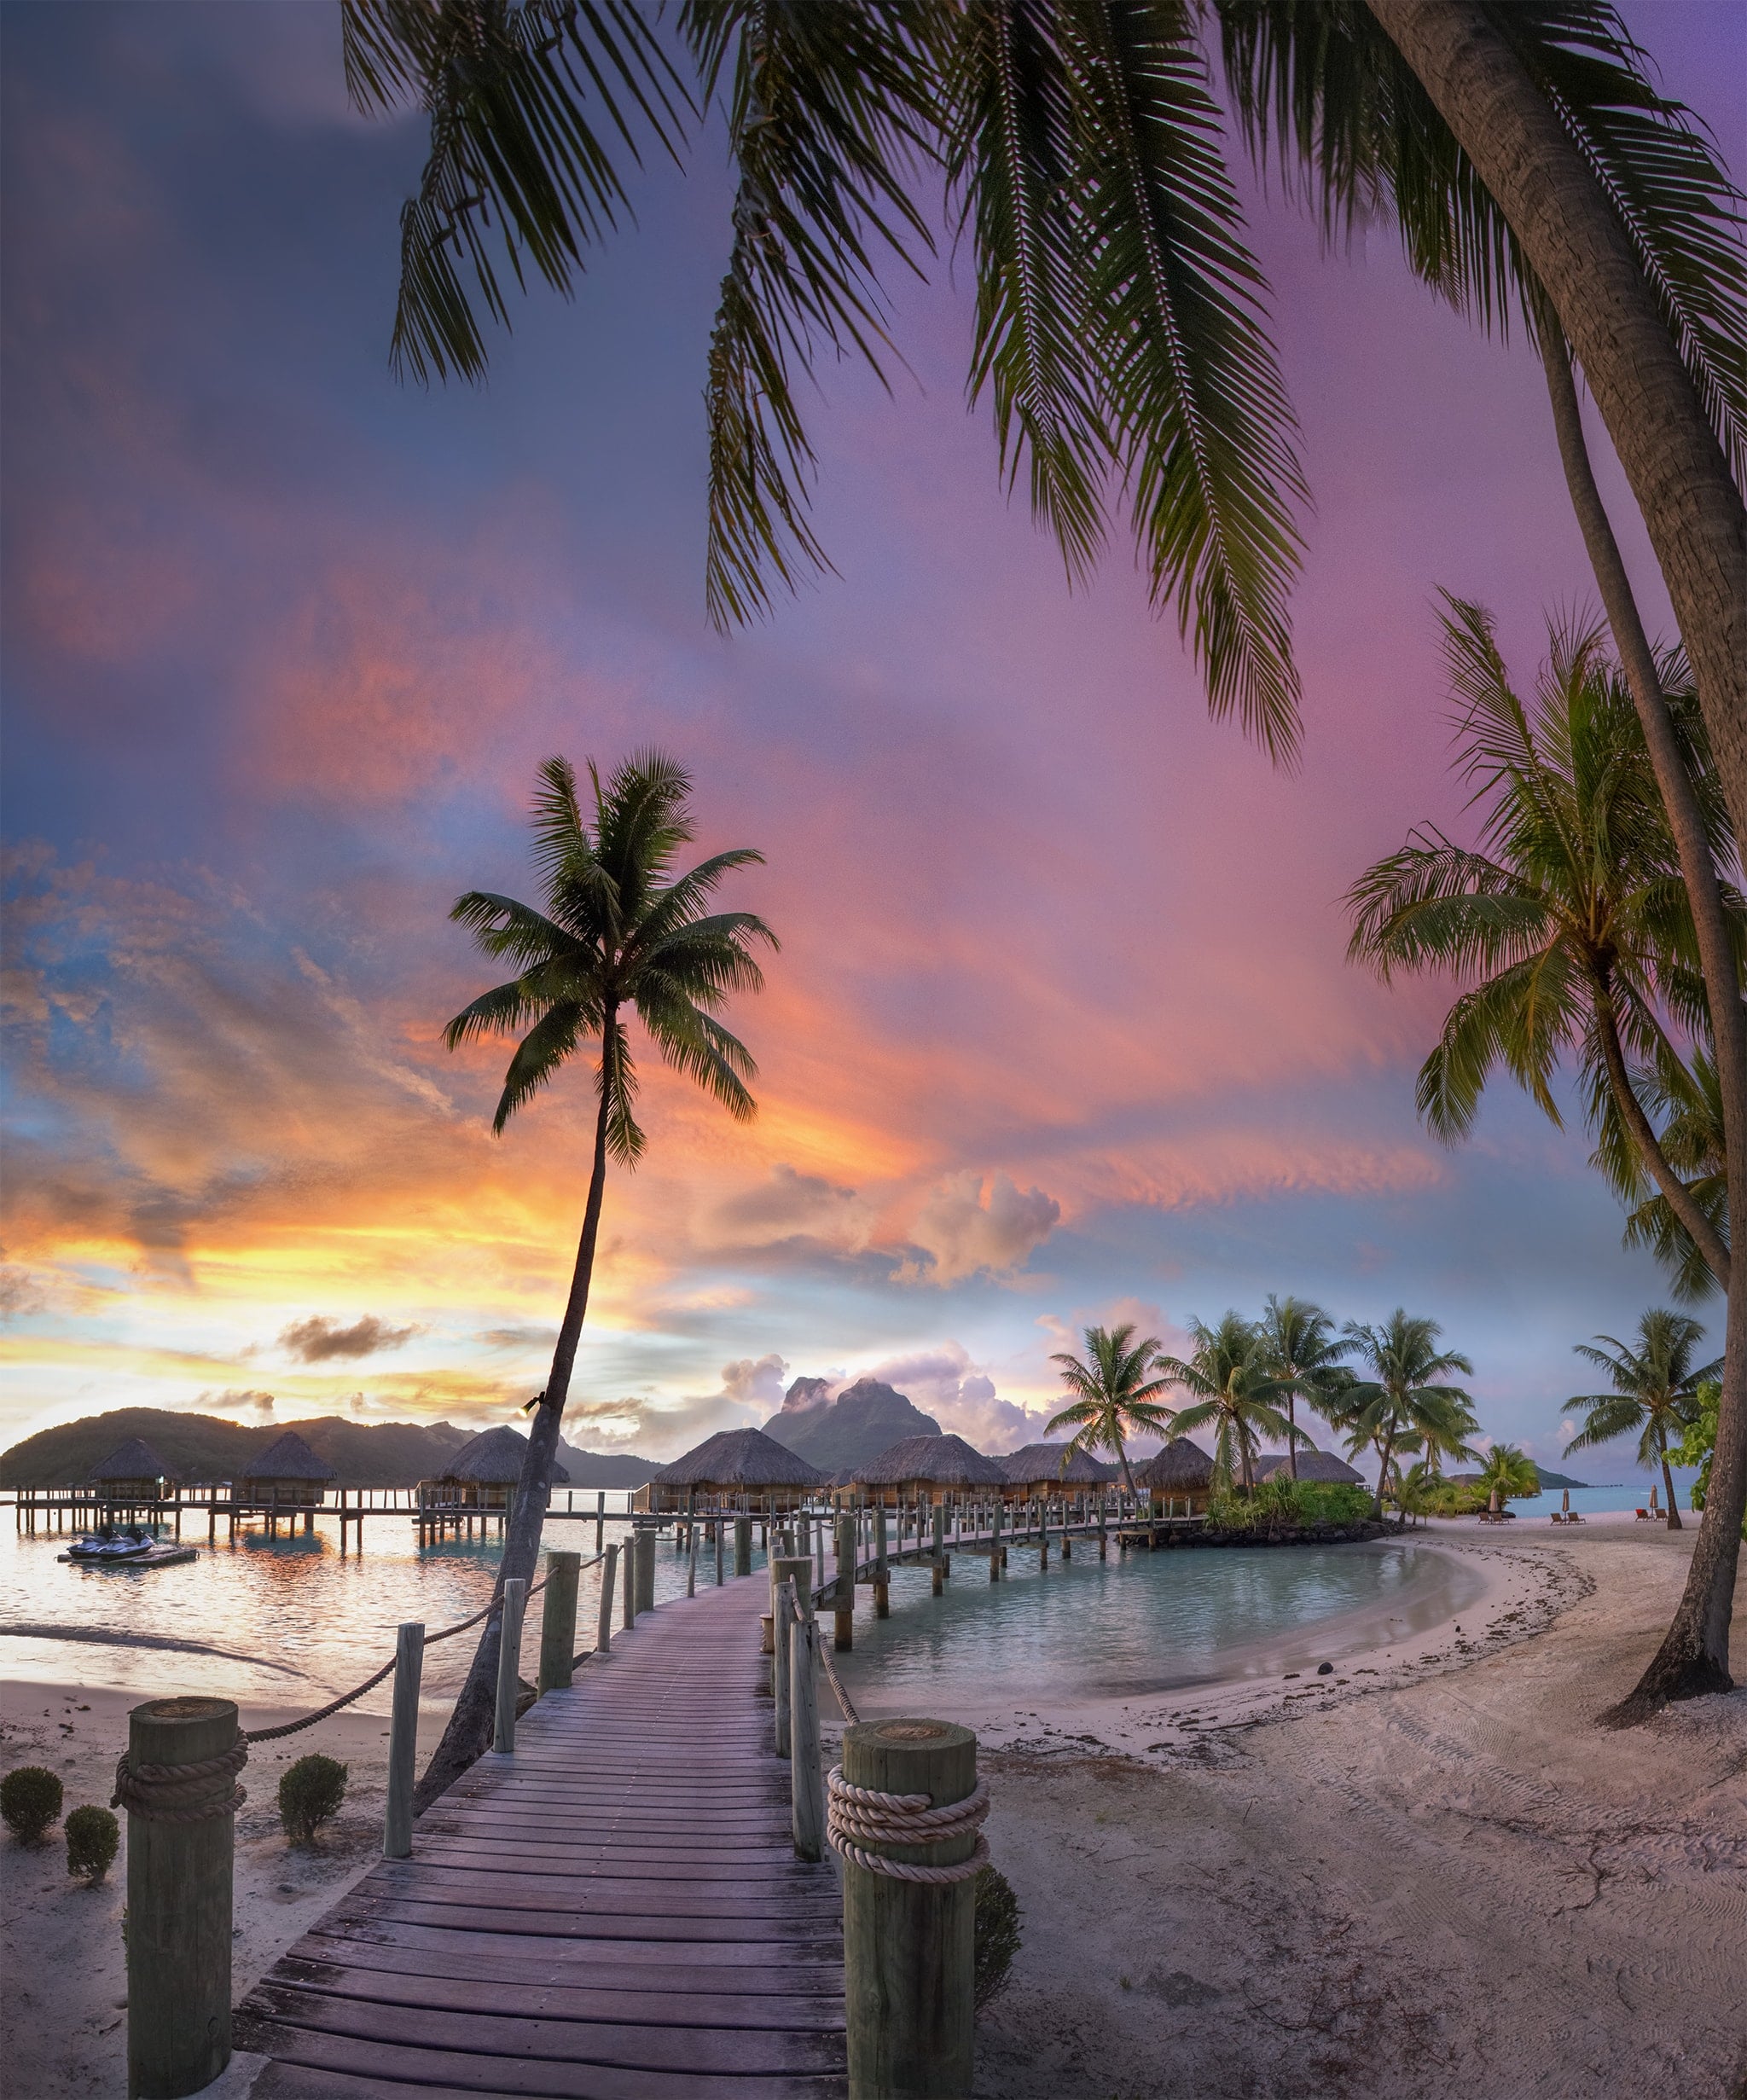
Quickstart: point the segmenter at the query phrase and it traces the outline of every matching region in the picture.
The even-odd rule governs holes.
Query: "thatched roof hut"
[[[1074,1445],[1044,1441],[1032,1443],[996,1461],[1005,1476],[1010,1497],[1023,1497],[1036,1494],[1054,1494],[1107,1484],[1114,1471]]]
[[[327,1483],[336,1478],[335,1470],[320,1459],[297,1431],[287,1430],[253,1458],[245,1468],[240,1488],[242,1500],[299,1507],[313,1507],[323,1502]]]
[[[181,1476],[142,1437],[130,1438],[91,1471],[89,1483],[102,1489],[105,1500],[132,1502],[158,1500]]]
[[[635,1497],[635,1509],[656,1513],[683,1511],[686,1508],[736,1504],[766,1514],[793,1510],[821,1494],[829,1485],[827,1475],[758,1429],[743,1428],[717,1433],[653,1475],[650,1482]]]
[[[1150,1462],[1135,1471],[1136,1486],[1154,1496],[1187,1501],[1192,1508],[1198,1500],[1204,1503],[1211,1488],[1213,1470],[1211,1459],[1197,1445],[1186,1437],[1174,1437]]]
[[[938,1436],[919,1436],[903,1439],[854,1471],[853,1485],[871,1500],[891,1505],[901,1500],[943,1501],[956,1494],[984,1488],[1003,1489],[1008,1482],[1000,1463],[978,1453],[955,1434]]]
[[[1362,1474],[1335,1454],[1302,1447],[1297,1453],[1297,1477],[1300,1481],[1364,1485]],[[1266,1454],[1257,1459],[1255,1471],[1257,1481],[1264,1481],[1287,1468],[1286,1454]]]
[[[528,1437],[505,1424],[476,1435],[454,1453],[440,1474],[419,1484],[421,1504],[466,1510],[507,1511],[520,1477],[528,1447]],[[563,1465],[554,1459],[548,1470],[547,1486],[569,1483],[569,1474]]]

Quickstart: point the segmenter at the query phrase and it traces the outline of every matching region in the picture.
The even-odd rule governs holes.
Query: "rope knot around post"
[[[234,1813],[247,1800],[246,1790],[234,1782],[247,1761],[248,1743],[240,1738],[229,1750],[202,1760],[171,1764],[133,1761],[125,1751],[118,1761],[111,1807],[120,1807],[144,1820],[165,1823],[195,1823]]]
[[[931,1795],[892,1794],[848,1783],[839,1764],[827,1773],[827,1841],[839,1855],[867,1871],[916,1883],[946,1885],[973,1878],[990,1858],[989,1845],[979,1829],[991,1808],[987,1781],[979,1778],[972,1792],[958,1801],[937,1807]],[[966,1859],[944,1867],[897,1860],[864,1849],[866,1844],[893,1844],[917,1848],[944,1843],[976,1831],[976,1848]]]

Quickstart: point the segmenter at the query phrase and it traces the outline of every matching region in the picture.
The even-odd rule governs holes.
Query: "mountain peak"
[[[939,1424],[917,1409],[908,1397],[875,1378],[864,1377],[839,1392],[833,1401],[825,1397],[826,1379],[797,1378],[786,1395],[782,1410],[764,1424],[764,1433],[828,1474],[867,1463],[901,1439],[919,1436],[937,1436],[942,1434]]]

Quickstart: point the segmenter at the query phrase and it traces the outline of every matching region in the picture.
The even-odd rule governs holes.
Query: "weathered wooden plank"
[[[743,1943],[769,1950],[775,1945],[770,1920],[742,1918],[731,1914],[716,1917],[626,1917],[607,1912],[567,1913],[561,1910],[519,1909],[490,1904],[451,1904],[421,1899],[363,1898],[363,1883],[343,1911],[349,1921],[376,1917],[386,1921],[487,1931],[505,1935],[527,1934],[569,1938],[710,1943]],[[833,1911],[832,1940],[840,1956],[840,1916]],[[816,1932],[798,1929],[796,1937],[818,1945]]]
[[[517,1935],[508,1940],[490,1931],[365,1919],[321,1922],[293,1946],[286,1958],[321,1958],[324,1940],[379,1950],[403,1950],[432,1964],[424,1973],[444,1975],[449,1958],[464,1964],[466,1973],[485,1975],[496,1961],[516,1979],[560,1981],[586,1968],[589,1978],[610,1974],[632,1979],[628,1988],[652,1988],[646,1970],[659,1968],[663,1989],[733,1989],[742,1993],[801,1990],[840,1993],[840,1965],[808,1941],[798,1946],[763,1940],[692,1945]]]

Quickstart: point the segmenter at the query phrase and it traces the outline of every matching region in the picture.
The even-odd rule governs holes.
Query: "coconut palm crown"
[[[1275,1403],[1283,1395],[1281,1384],[1270,1371],[1268,1343],[1262,1330],[1229,1310],[1214,1327],[1192,1319],[1188,1330],[1195,1346],[1189,1358],[1160,1357],[1159,1367],[1170,1382],[1192,1395],[1188,1404],[1177,1411],[1175,1427],[1181,1435],[1210,1424],[1214,1428],[1214,1492],[1229,1488],[1235,1475],[1246,1492],[1254,1488],[1256,1459],[1262,1436],[1286,1439],[1289,1448],[1307,1439]]]
[[[1358,1376],[1343,1396],[1339,1420],[1354,1457],[1368,1448],[1378,1457],[1378,1474],[1373,1508],[1379,1517],[1392,1467],[1401,1457],[1417,1451],[1466,1458],[1475,1455],[1464,1440],[1477,1427],[1467,1391],[1449,1383],[1453,1372],[1472,1375],[1473,1365],[1464,1355],[1436,1347],[1442,1329],[1436,1321],[1398,1309],[1376,1326],[1348,1322],[1344,1331],[1368,1377]]]
[[[1342,1360],[1352,1344],[1336,1330],[1332,1319],[1319,1306],[1291,1296],[1283,1299],[1269,1295],[1261,1324],[1266,1367],[1285,1403],[1290,1431],[1286,1469],[1291,1480],[1297,1479],[1297,1402],[1300,1398],[1314,1409],[1322,1413],[1351,1380]]]
[[[1046,1438],[1062,1428],[1074,1430],[1068,1451],[1107,1452],[1117,1460],[1130,1495],[1137,1492],[1126,1447],[1127,1436],[1138,1434],[1169,1435],[1173,1425],[1171,1411],[1158,1397],[1169,1389],[1165,1379],[1148,1376],[1159,1360],[1160,1343],[1153,1336],[1135,1342],[1135,1323],[1125,1323],[1110,1330],[1093,1326],[1083,1330],[1085,1361],[1066,1352],[1054,1355],[1051,1360],[1059,1367],[1063,1384],[1077,1397],[1046,1424]]]
[[[1608,1373],[1612,1389],[1606,1393],[1574,1396],[1564,1404],[1586,1416],[1583,1430],[1565,1447],[1568,1453],[1637,1432],[1639,1461],[1647,1467],[1661,1467],[1667,1500],[1669,1529],[1682,1529],[1668,1455],[1670,1442],[1678,1443],[1700,1409],[1699,1388],[1720,1377],[1722,1359],[1696,1366],[1693,1360],[1705,1331],[1700,1321],[1666,1308],[1651,1308],[1640,1318],[1635,1345],[1601,1334],[1591,1343],[1575,1345],[1576,1352]]]

